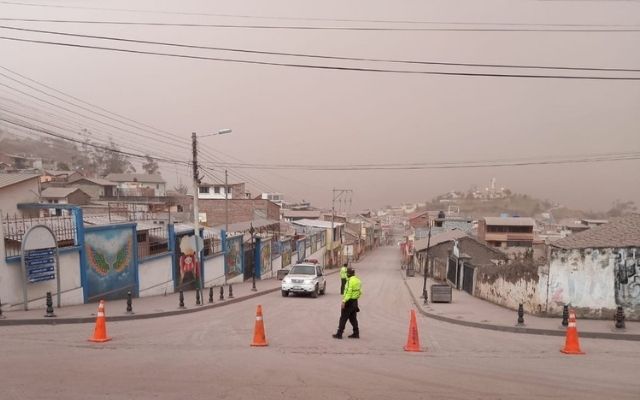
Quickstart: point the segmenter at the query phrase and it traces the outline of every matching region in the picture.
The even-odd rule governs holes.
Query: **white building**
[[[166,196],[166,183],[160,175],[148,174],[110,174],[105,177],[106,180],[116,183],[116,189],[114,194],[116,197],[120,196],[143,197],[162,197]]]

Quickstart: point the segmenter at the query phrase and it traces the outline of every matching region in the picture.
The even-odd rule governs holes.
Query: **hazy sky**
[[[206,145],[245,162],[269,164],[352,164],[466,161],[640,151],[640,81],[555,80],[394,74],[293,68],[193,60],[31,44],[0,40],[0,64],[86,101],[169,132],[188,146],[193,130],[203,135],[225,127],[234,129],[231,135],[201,138]],[[468,63],[569,66],[640,69],[640,32],[451,32],[276,30],[192,27],[143,27],[22,22],[3,22],[4,25],[210,46],[342,56]],[[319,206],[330,206],[332,187],[353,189],[353,209],[410,201],[423,201],[448,190],[466,190],[471,185],[487,185],[492,177],[512,190],[555,200],[572,207],[605,209],[616,199],[633,200],[640,205],[640,160],[586,164],[445,170],[318,172],[291,170],[237,170],[262,184],[248,186],[253,193],[276,189],[292,200],[304,198]],[[45,4],[281,17],[499,23],[635,25],[640,30],[640,1],[451,1],[390,1],[374,0],[352,1],[264,0],[242,1],[49,1],[36,2]],[[0,17],[208,23],[259,25],[438,27],[434,25],[241,18],[12,6],[0,2]],[[0,29],[1,36],[6,36],[252,60],[376,68],[445,71],[510,72],[514,70],[341,62],[137,45],[55,37]],[[190,150],[132,135],[124,142],[141,151],[190,160]],[[162,174],[171,182],[189,177],[186,168],[165,167]],[[524,70],[520,73],[561,74],[557,71]],[[0,87],[1,97],[17,96],[11,90]],[[638,72],[592,74],[639,76]],[[471,27],[467,25],[443,25],[439,27]],[[39,105],[33,100],[22,98],[25,103]]]

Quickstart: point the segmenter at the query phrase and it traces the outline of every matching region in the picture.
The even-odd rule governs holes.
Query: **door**
[[[253,278],[255,271],[255,259],[254,248],[255,246],[253,242],[245,243],[244,250],[244,259],[243,257],[244,265],[244,280],[248,280]]]
[[[466,264],[464,264],[464,269],[462,287],[463,290],[472,295],[473,295],[473,283],[474,279],[475,269],[474,267]]]

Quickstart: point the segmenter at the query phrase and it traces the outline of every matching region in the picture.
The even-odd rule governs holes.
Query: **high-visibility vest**
[[[346,285],[343,298],[343,302],[347,302],[349,300],[356,300],[360,298],[362,292],[361,285],[361,281],[358,277],[354,275],[348,279]]]
[[[340,270],[340,278],[343,279],[347,279],[347,267],[342,266]]]

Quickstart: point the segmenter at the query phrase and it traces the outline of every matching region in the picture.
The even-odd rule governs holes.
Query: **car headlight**
[[[309,280],[305,280],[304,283],[307,284],[312,284],[313,282],[313,280],[311,279]]]
[[[290,282],[290,278],[286,277],[283,279],[283,283],[289,284]]]

